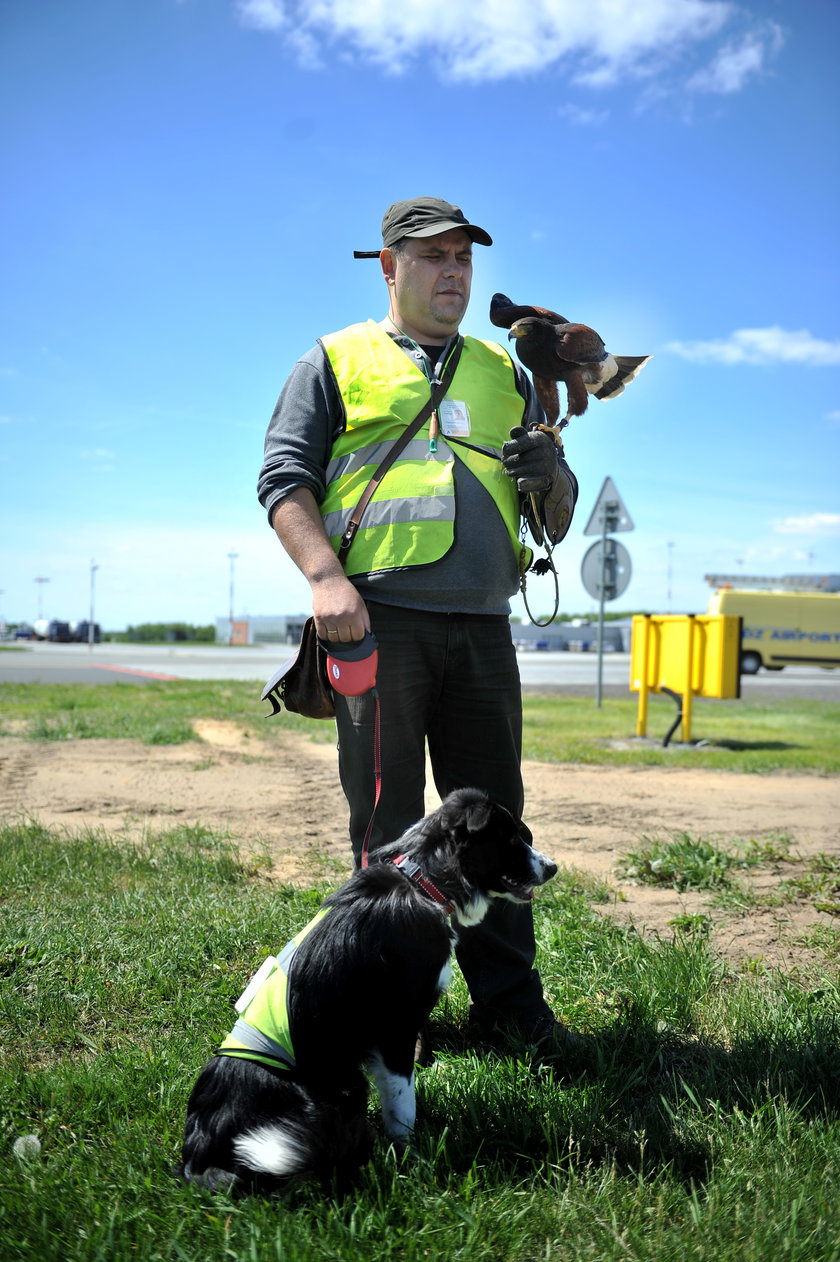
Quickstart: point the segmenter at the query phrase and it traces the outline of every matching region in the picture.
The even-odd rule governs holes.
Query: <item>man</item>
[[[455,206],[436,198],[422,197],[392,204],[382,220],[383,250],[357,253],[357,257],[378,257],[389,297],[388,315],[325,337],[294,366],[268,429],[258,495],[283,546],[310,583],[317,632],[324,641],[352,643],[372,629],[379,648],[377,690],[381,706],[381,795],[375,812],[370,847],[392,840],[424,814],[425,742],[439,795],[467,785],[482,788],[519,817],[522,813],[520,680],[510,632],[509,603],[532,556],[520,539],[521,496],[536,491],[548,537],[557,542],[568,528],[578,487],[551,435],[526,428],[543,420],[528,379],[501,346],[458,335],[470,296],[473,243],[489,247],[493,240]],[[550,1012],[534,965],[535,949],[531,908],[501,900],[480,926],[461,932],[456,954],[472,998],[471,1019],[481,1030],[512,1029],[532,1042],[563,1041],[564,1031]],[[357,862],[375,804],[374,700],[369,693],[355,699],[335,695],[340,778],[350,809],[350,836]],[[392,465],[370,503],[342,568],[336,551],[348,518],[383,455],[430,398],[431,383],[441,381],[451,354],[461,352],[444,402]]]

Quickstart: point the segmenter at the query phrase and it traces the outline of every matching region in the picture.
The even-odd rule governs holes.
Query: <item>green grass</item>
[[[342,1202],[303,1189],[275,1203],[252,1197],[236,1202],[179,1184],[172,1176],[190,1084],[215,1041],[231,1022],[233,1001],[253,968],[310,918],[325,890],[295,891],[267,881],[258,861],[244,861],[227,840],[199,828],[173,830],[135,845],[93,834],[57,835],[31,822],[0,831],[0,1257],[11,1260],[281,1260],[287,1262],[454,1259],[472,1262],[711,1262],[836,1262],[840,1257],[840,1059],[840,993],[831,977],[807,988],[769,969],[756,978],[735,974],[714,955],[698,926],[676,925],[672,940],[649,940],[595,911],[603,891],[565,872],[540,894],[535,911],[542,975],[554,1010],[598,1039],[599,1063],[591,1072],[568,1076],[529,1057],[478,1053],[467,1035],[467,996],[460,978],[434,1018],[439,1060],[419,1075],[418,1155],[401,1161],[382,1147],[355,1194]],[[29,1161],[11,1154],[15,1138],[37,1133],[42,1153]]]
[[[623,865],[623,876],[647,884],[668,886],[680,890],[716,890],[732,885],[732,871],[758,866],[766,861],[764,849],[754,844],[745,851],[725,850],[708,840],[683,832],[666,839],[654,839],[642,838],[637,848],[628,852]]]
[[[834,774],[840,773],[840,705],[809,701],[788,702],[696,701],[692,744],[662,747],[661,740],[673,717],[673,705],[660,698],[651,699],[648,740],[634,737],[637,703],[633,698],[607,698],[599,710],[592,699],[527,692],[524,699],[524,756],[528,759],[610,765],[700,767],[762,773],[784,770]],[[267,720],[268,705],[259,701],[260,685],[247,682],[152,681],[144,685],[117,683],[108,686],[20,684],[0,684],[0,735],[13,734],[32,740],[105,739],[135,738],[149,744],[173,744],[195,739],[192,723],[198,718],[226,719],[240,724],[249,732],[266,738],[279,731],[301,732],[318,741],[334,741],[334,724],[304,719],[286,712]]]
[[[818,911],[840,916],[840,858],[822,853],[804,859],[790,852],[790,839],[782,835],[774,840],[735,842],[725,847],[708,839],[685,833],[677,833],[667,838],[641,838],[639,844],[623,856],[619,870],[623,877],[645,884],[674,888],[678,890],[712,891],[712,906],[740,910],[762,907],[780,907],[795,901],[809,900]],[[785,864],[798,869],[791,875],[780,879],[771,890],[757,894],[735,874],[773,865],[778,871]]]
[[[607,697],[599,710],[591,699],[529,692],[524,695],[524,757],[552,762],[565,761],[610,765],[700,767],[763,773],[781,770],[840,773],[840,704],[809,701],[721,701],[698,699],[694,705],[691,743],[686,746],[677,740],[666,748],[660,744],[675,715],[674,703],[663,697],[651,697],[646,740],[635,736],[637,700]]]
[[[0,684],[0,734],[15,734],[30,740],[53,741],[80,739],[136,739],[148,744],[177,744],[197,739],[192,724],[198,719],[215,719],[236,722],[255,735],[263,736],[278,728],[303,732],[322,739],[334,739],[333,724],[309,721],[285,712],[270,724],[264,719],[270,707],[259,700],[261,686],[244,681],[152,681],[143,685],[120,683],[98,686],[75,684],[44,685],[39,683]]]

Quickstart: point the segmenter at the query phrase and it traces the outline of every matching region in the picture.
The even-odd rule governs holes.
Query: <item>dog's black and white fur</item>
[[[409,1142],[415,1123],[414,1054],[417,1035],[449,980],[454,935],[448,915],[464,928],[480,923],[494,897],[523,902],[557,871],[556,865],[532,849],[529,829],[478,789],[461,789],[448,796],[440,807],[393,843],[374,852],[368,867],[357,871],[325,904],[331,910],[299,944],[290,973],[289,1011],[296,1063],[290,1070],[218,1054],[204,1068],[189,1099],[180,1171],[186,1179],[209,1186],[272,1192],[300,1175],[347,1183],[372,1152],[373,1132],[366,1118],[368,1072],[378,1090],[385,1136],[400,1147]]]

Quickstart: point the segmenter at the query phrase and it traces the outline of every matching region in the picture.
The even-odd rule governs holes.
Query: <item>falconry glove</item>
[[[546,536],[552,546],[560,542],[566,535],[570,527],[578,495],[578,483],[576,477],[562,456],[557,459],[555,475],[551,485],[542,497],[536,497],[541,499],[540,513]]]
[[[522,510],[537,546],[546,541],[553,547],[565,537],[571,524],[578,495],[578,481],[563,456],[563,448],[558,435],[544,429],[527,430],[522,427],[514,427],[510,432],[510,440],[502,448],[502,464],[507,474],[516,480],[517,488],[523,497]]]
[[[502,446],[502,464],[506,473],[516,481],[518,491],[523,494],[547,490],[552,484],[557,467],[558,451],[555,441],[546,432],[539,430],[529,431],[518,425],[510,430],[510,440]]]

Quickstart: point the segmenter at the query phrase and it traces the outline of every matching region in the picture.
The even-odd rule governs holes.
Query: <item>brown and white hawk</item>
[[[550,426],[555,426],[561,413],[557,382],[565,382],[567,396],[567,410],[559,425],[561,429],[571,416],[580,416],[587,410],[590,393],[600,400],[616,397],[641,370],[652,356],[629,357],[610,354],[597,332],[588,326],[567,321],[564,316],[540,307],[514,304],[507,296],[496,292],[491,299],[490,320],[495,326],[509,329],[508,337],[515,339],[517,357],[532,374],[535,390]]]

